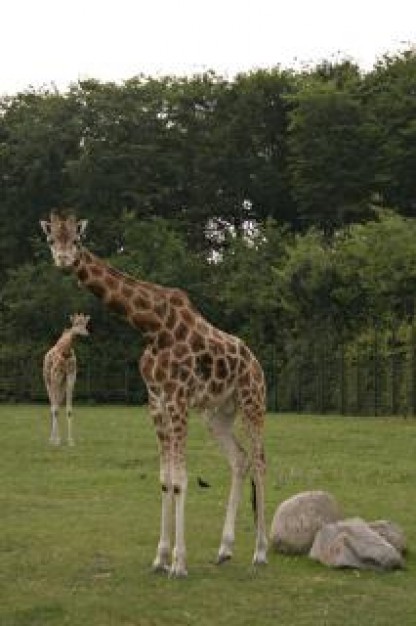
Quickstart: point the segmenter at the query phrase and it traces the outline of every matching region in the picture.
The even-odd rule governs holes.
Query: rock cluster
[[[270,538],[275,549],[286,554],[308,554],[311,558],[331,567],[382,570],[389,570],[404,567],[403,556],[406,550],[406,540],[402,529],[395,523],[385,520],[367,522],[360,518],[343,519],[341,508],[333,495],[325,491],[307,491],[295,495],[281,503],[277,508],[271,525]]]

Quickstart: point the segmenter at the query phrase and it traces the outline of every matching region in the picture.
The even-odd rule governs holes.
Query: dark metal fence
[[[265,370],[268,387],[268,408],[273,411],[347,414],[362,415],[416,415],[416,334],[414,330],[405,341],[397,342],[394,332],[387,336],[375,330],[370,341],[354,352],[342,345],[332,350],[330,342],[318,341],[288,358],[284,358],[272,344],[257,352]],[[78,377],[75,392],[76,401],[101,403],[110,402],[140,404],[146,402],[146,391],[139,375],[137,361],[109,360],[105,361],[96,359],[93,351],[82,353],[82,358],[78,358]],[[0,360],[0,402],[34,402],[47,400],[42,378],[41,357],[34,355],[23,360],[14,358]]]
[[[354,415],[398,415],[405,416],[416,415],[416,335],[413,327],[411,335],[404,341],[397,341],[394,331],[390,333],[381,333],[375,328],[367,344],[353,350],[345,345],[339,345],[335,348],[331,348],[330,342],[320,341],[302,350],[297,356],[285,361],[276,356],[274,363],[268,362],[265,367],[269,391],[269,409],[279,411],[349,414]]]

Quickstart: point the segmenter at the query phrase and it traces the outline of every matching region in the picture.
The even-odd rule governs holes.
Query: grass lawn
[[[411,548],[416,544],[415,503],[416,467],[415,450],[416,420],[269,415],[265,434],[268,463],[267,492],[267,517],[269,526],[277,504],[303,489],[328,489],[340,500],[346,516],[361,516],[366,520],[391,519],[404,527],[411,552],[406,558],[407,570],[384,574],[331,570],[304,557],[285,557],[270,551],[268,567],[253,569],[251,565],[254,537],[248,485],[238,518],[234,559],[220,568],[213,564],[219,544],[228,490],[228,467],[197,416],[192,416],[189,436],[187,521],[188,579],[174,580],[150,572],[159,534],[159,471],[156,439],[144,408],[110,406],[76,407],[74,421],[75,447],[52,448],[48,443],[49,427],[48,406],[0,405],[1,452],[0,457],[0,626],[75,626],[234,625],[325,626],[414,625],[416,613],[416,560]],[[196,482],[199,475],[211,484],[210,489],[201,489]]]

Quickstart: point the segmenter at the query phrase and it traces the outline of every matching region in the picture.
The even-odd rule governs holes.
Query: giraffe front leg
[[[187,576],[186,557],[185,534],[185,507],[187,487],[187,478],[185,468],[182,466],[180,473],[175,477],[173,489],[175,506],[175,543],[172,556],[172,564],[170,570],[170,576],[175,577],[183,577]]]
[[[186,412],[183,405],[179,407],[175,402],[162,403],[159,398],[150,394],[150,408],[159,441],[160,457],[160,477],[162,488],[162,502],[160,538],[155,559],[152,566],[155,571],[168,571],[171,577],[181,577],[187,575],[184,530],[184,514],[187,485],[187,480],[185,464],[185,446],[187,426],[186,421]],[[170,568],[168,564],[170,554],[170,540],[172,525],[172,506],[174,502],[175,508],[175,542],[172,554],[172,560]]]
[[[187,431],[187,427],[186,410],[181,411],[177,406],[176,410],[172,411],[171,430],[172,438],[171,457],[173,494],[175,506],[175,543],[172,556],[172,563],[170,571],[170,576],[175,577],[182,577],[187,576],[185,536],[185,508],[187,489],[187,476],[185,454]]]
[[[173,495],[170,462],[170,453],[171,447],[170,428],[160,408],[158,401],[150,395],[150,409],[159,443],[160,461],[161,506],[160,535],[155,558],[152,567],[154,572],[168,572],[170,568],[171,536],[172,518]]]
[[[153,571],[158,572],[169,572],[171,541],[170,537],[172,520],[172,507],[173,501],[171,483],[165,472],[161,473],[162,497],[161,512],[160,537],[155,558],[153,562]]]

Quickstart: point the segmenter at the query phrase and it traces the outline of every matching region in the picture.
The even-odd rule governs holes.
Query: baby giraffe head
[[[74,334],[85,336],[89,336],[89,331],[87,326],[90,319],[90,316],[78,313],[71,316],[70,319],[72,325],[71,328]]]
[[[62,268],[68,268],[73,265],[77,257],[81,244],[81,240],[87,225],[87,220],[83,220],[77,221],[74,214],[70,213],[66,215],[59,214],[53,210],[50,216],[50,221],[40,221],[41,228],[46,235],[48,244],[49,244],[55,265]]]

